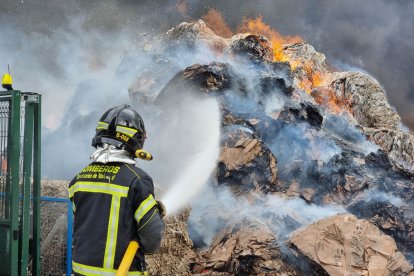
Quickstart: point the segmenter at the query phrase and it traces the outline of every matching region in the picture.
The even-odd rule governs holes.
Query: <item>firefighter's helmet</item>
[[[128,105],[124,104],[110,109],[105,112],[98,123],[95,136],[92,141],[92,146],[96,147],[101,144],[106,143],[129,151],[137,157],[142,159],[151,160],[153,156],[142,149],[146,138],[146,130],[141,116],[133,109]]]

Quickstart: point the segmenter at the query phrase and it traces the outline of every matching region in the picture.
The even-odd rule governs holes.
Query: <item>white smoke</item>
[[[264,107],[265,113],[270,117],[275,117],[277,113],[281,111],[282,110],[285,103],[285,100],[283,96],[275,93],[268,96],[267,99],[263,99],[265,100]]]
[[[373,201],[384,202],[389,202],[393,205],[399,208],[405,206],[407,206],[407,204],[402,198],[398,197],[395,196],[391,194],[387,194],[381,191],[375,190],[367,190],[361,195],[357,197],[354,201],[355,203],[358,199],[359,200],[367,202],[371,200]]]
[[[280,195],[276,194],[271,194],[264,196],[256,196],[256,198],[236,197],[230,190],[225,187],[214,187],[210,185],[203,190],[201,195],[193,200],[191,214],[189,221],[190,234],[195,241],[205,245],[209,245],[214,236],[229,223],[241,221],[244,219],[252,219],[259,220],[268,225],[279,238],[281,242],[292,232],[298,228],[306,226],[321,219],[340,213],[345,213],[346,211],[342,206],[334,205],[330,205],[320,206],[306,203],[302,198],[284,198]]]

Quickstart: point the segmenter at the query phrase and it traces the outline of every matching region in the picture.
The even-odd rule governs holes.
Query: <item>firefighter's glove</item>
[[[158,208],[161,218],[164,218],[166,215],[167,214],[165,206],[162,202],[163,201],[157,200],[156,203],[157,201]]]

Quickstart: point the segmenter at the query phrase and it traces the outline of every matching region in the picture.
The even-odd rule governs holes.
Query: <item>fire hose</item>
[[[120,265],[117,271],[116,276],[126,276],[128,272],[133,260],[136,253],[139,247],[139,245],[137,241],[131,241],[128,246]]]

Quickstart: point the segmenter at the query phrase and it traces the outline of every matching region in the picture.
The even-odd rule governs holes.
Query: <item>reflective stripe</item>
[[[108,123],[102,122],[98,122],[98,126],[97,126],[96,130],[105,129],[105,130],[108,129],[109,125]]]
[[[87,192],[105,193],[107,194],[116,195],[121,197],[125,197],[128,195],[128,191],[129,187],[128,187],[112,184],[101,182],[76,182],[76,184],[72,186],[68,189],[69,191],[69,195],[70,199],[75,193],[80,191]]]
[[[142,218],[152,207],[156,205],[156,202],[152,195],[150,194],[139,206],[136,211],[134,215],[134,217],[138,224]]]
[[[76,207],[74,202],[72,202],[72,210],[74,214],[76,211]]]
[[[108,269],[113,269],[115,256],[117,237],[118,231],[119,213],[121,197],[113,195],[111,203],[111,211],[110,211],[108,227],[106,245],[104,259],[104,267]]]
[[[116,126],[116,131],[124,134],[130,137],[133,137],[138,131],[138,130],[131,128],[130,128],[123,126]]]
[[[73,261],[72,263],[73,271],[74,271],[81,274],[89,276],[115,276],[117,271],[113,269],[98,268],[98,267],[89,266],[77,263]],[[141,273],[143,272],[136,271],[132,271],[134,272],[128,272],[127,275],[130,276],[137,276],[148,275],[147,272]]]

